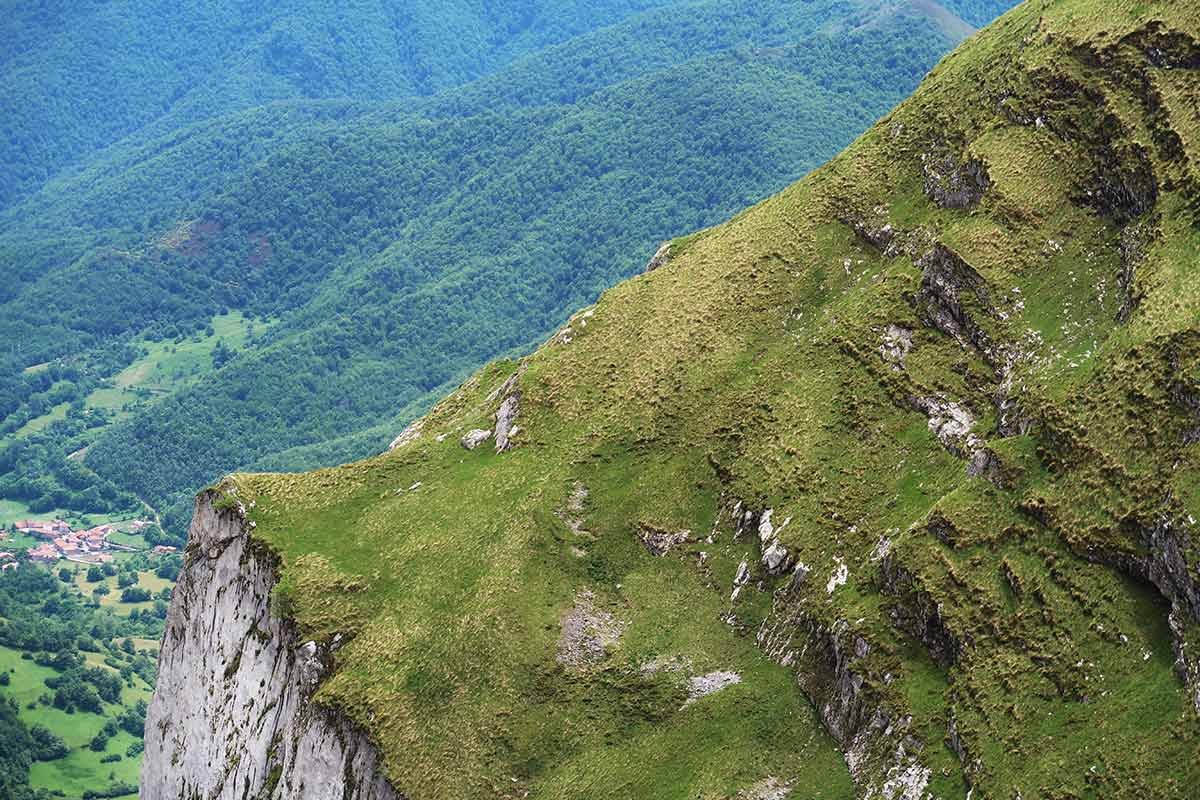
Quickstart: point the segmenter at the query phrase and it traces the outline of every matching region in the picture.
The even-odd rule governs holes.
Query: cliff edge
[[[367,738],[339,715],[310,701],[332,655],[329,648],[300,640],[293,624],[272,614],[270,596],[278,578],[278,559],[250,537],[242,506],[224,501],[217,491],[207,491],[197,498],[185,561],[168,614],[155,693],[147,715],[141,797],[157,799],[216,800],[287,798],[298,800],[402,800],[380,774],[377,753]]]

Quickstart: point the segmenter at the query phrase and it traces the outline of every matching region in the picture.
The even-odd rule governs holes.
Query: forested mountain
[[[7,2],[0,32],[0,128],[6,143],[0,167],[0,205],[5,205],[69,165],[82,163],[90,153],[138,132],[164,133],[203,119],[272,102],[301,99],[350,98],[380,101],[425,95],[475,79],[523,55],[666,2],[662,0],[515,0],[501,4],[471,0],[391,2],[368,0],[330,4],[310,0],[143,2]]]
[[[527,348],[575,308],[642,266],[662,239],[711,225],[819,165],[908,92],[941,55],[972,29],[959,17],[932,2],[610,3],[594,14],[575,4],[507,4],[503,12],[463,4],[422,48],[364,47],[356,25],[381,35],[366,9],[342,26],[334,11],[299,4],[206,11],[168,25],[177,47],[208,60],[169,56],[156,68],[136,63],[101,117],[127,117],[128,128],[105,130],[78,101],[56,135],[88,134],[47,146],[56,153],[92,153],[34,190],[37,177],[10,183],[15,201],[0,214],[0,336],[7,344],[0,381],[0,494],[40,509],[110,510],[141,498],[166,513],[167,528],[181,534],[193,490],[238,466],[311,467],[369,454],[386,444],[388,432],[489,357]],[[97,3],[70,21],[51,9],[17,12],[5,24],[43,37],[44,48],[16,46],[5,56],[0,91],[17,98],[30,75],[104,73],[104,62],[47,63],[56,59],[117,58],[117,47],[89,56],[64,43],[107,25],[136,43],[168,23],[135,18],[126,6]],[[297,33],[305,19],[303,70],[259,75],[275,42]],[[433,9],[414,4],[401,28],[410,33],[436,23]],[[977,23],[1011,3],[958,4]],[[402,50],[408,66],[376,70],[373,52],[393,58]],[[71,95],[67,87],[36,95],[49,104]],[[145,116],[107,113],[127,101]],[[22,107],[29,120],[46,117],[34,104]],[[24,148],[12,162],[36,163]],[[20,142],[20,116],[8,141]]]

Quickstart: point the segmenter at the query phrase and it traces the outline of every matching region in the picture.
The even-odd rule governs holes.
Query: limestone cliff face
[[[377,753],[366,737],[341,716],[309,701],[332,656],[330,648],[300,640],[293,624],[270,613],[270,593],[277,580],[277,558],[251,540],[241,507],[220,508],[214,491],[198,497],[183,571],[172,598],[160,655],[158,684],[147,716],[141,797],[150,800],[269,800],[403,800],[381,774]]]

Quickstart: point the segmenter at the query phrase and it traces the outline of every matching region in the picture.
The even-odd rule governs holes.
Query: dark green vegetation
[[[0,797],[18,800],[57,797],[126,797],[136,795],[144,718],[155,676],[156,643],[161,635],[172,578],[178,573],[179,556],[124,555],[118,563],[90,568],[62,561],[63,567],[49,571],[28,563],[0,574],[0,768]],[[128,603],[120,599],[121,587],[151,595],[145,602]]]
[[[389,454],[305,475],[238,474],[219,487],[283,560],[277,605],[312,639],[352,636],[315,696],[369,730],[398,789],[410,797],[742,798],[769,776],[803,796],[843,797],[903,786],[940,797],[1192,798],[1200,781],[1200,388],[1200,171],[1200,9],[1188,2],[1055,0],[1025,4],[944,60],[916,94],[823,169],[720,226],[674,242],[666,265],[611,289],[529,357],[490,365],[433,408]],[[509,449],[463,449],[459,437],[517,409]],[[687,677],[736,670],[744,680],[685,706]],[[580,659],[570,648],[580,619],[602,644]]]
[[[971,28],[933,2],[610,2],[585,4],[409,4],[404,14],[384,20],[378,3],[334,11],[318,4],[147,4],[143,10],[101,2],[76,15],[22,10],[6,21],[12,50],[0,66],[0,93],[10,161],[1,213],[0,360],[0,493],[39,508],[62,506],[99,513],[136,508],[139,498],[161,511],[168,531],[181,537],[194,488],[234,468],[308,469],[378,452],[397,423],[414,417],[489,357],[527,350],[579,306],[640,267],[663,238],[715,223],[821,164],[911,90],[927,69]],[[198,356],[154,380],[146,366],[172,347]],[[949,4],[979,22],[1012,4],[990,0]],[[92,83],[71,84],[81,74],[111,74],[115,96],[97,100]],[[104,48],[86,46],[99,29],[111,40]]]
[[[275,102],[300,99],[347,98],[377,101],[426,95],[479,77],[527,53],[617,21],[639,11],[666,4],[665,0],[607,0],[598,4],[570,0],[520,0],[505,3],[357,0],[332,6],[310,0],[274,0],[249,4],[230,1],[171,3],[151,0],[137,3],[86,2],[66,9],[54,2],[28,2],[7,8],[0,32],[4,49],[0,69],[0,113],[7,150],[0,166],[0,205],[6,205],[70,166],[86,162],[87,156],[134,133],[166,133],[218,115]]]

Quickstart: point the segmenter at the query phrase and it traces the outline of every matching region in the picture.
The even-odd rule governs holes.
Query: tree
[[[124,603],[131,603],[144,602],[150,600],[152,596],[147,589],[140,587],[131,587],[123,590],[120,597],[120,601]]]
[[[73,571],[65,567],[59,569],[58,576],[61,581],[65,583],[69,583],[73,581],[74,575]]]
[[[65,757],[70,751],[64,740],[42,725],[36,724],[30,727],[29,731],[34,743],[34,750],[33,755],[37,761],[49,761]]]
[[[50,665],[54,669],[60,672],[64,672],[78,666],[82,663],[82,659],[74,650],[65,648],[58,651]]]
[[[234,357],[234,351],[230,348],[219,338],[212,352],[212,363],[214,369],[218,369]]]
[[[141,739],[144,735],[145,719],[148,708],[145,701],[139,700],[133,707],[129,707],[118,717],[117,722],[120,728]]]
[[[104,572],[99,566],[90,566],[86,575],[87,582],[92,583],[98,583],[104,579]]]

